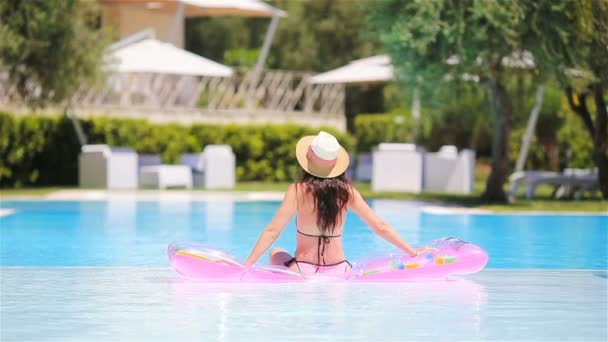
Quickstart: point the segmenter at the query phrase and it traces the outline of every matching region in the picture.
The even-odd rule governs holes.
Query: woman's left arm
[[[291,184],[288,189],[284,197],[283,202],[272,220],[262,233],[252,251],[246,261],[245,266],[249,267],[256,263],[257,261],[276,240],[289,222],[296,210],[296,191],[295,184]]]

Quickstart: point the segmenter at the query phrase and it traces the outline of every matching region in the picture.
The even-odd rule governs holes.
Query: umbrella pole
[[[82,146],[87,144],[87,138],[81,125],[77,117],[73,114],[71,103],[71,99],[66,105],[64,111],[64,115],[70,119],[72,123],[80,144]]]
[[[535,100],[535,104],[533,108],[523,137],[522,138],[522,143],[521,147],[516,164],[515,172],[523,171],[529,148],[530,143],[542,105],[543,101],[545,88],[545,84],[543,83],[538,88]]]
[[[171,30],[168,41],[175,46],[177,46],[178,38],[178,33],[180,26],[182,26],[184,22],[184,3],[181,1],[179,1],[177,9],[171,29]]]
[[[280,17],[279,17],[278,13],[274,13],[269,27],[264,40],[263,46],[253,71],[252,80],[247,94],[246,103],[246,108],[253,108],[253,96],[259,80],[261,72],[266,61],[269,50],[271,44],[279,22]]]
[[[413,143],[416,143],[416,139],[418,138],[420,119],[420,97],[419,92],[417,88],[414,88],[413,91],[412,109],[411,110],[412,116],[414,120],[414,125],[413,129],[412,138],[411,138]]]

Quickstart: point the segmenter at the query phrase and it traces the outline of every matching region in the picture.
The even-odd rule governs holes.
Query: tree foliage
[[[325,71],[345,64],[355,59],[377,54],[379,45],[375,37],[366,34],[364,10],[361,5],[364,1],[308,0],[310,1],[274,0],[267,3],[287,11],[289,16],[281,19],[269,54],[267,66],[274,69],[317,71]],[[265,18],[237,18],[216,17],[190,19],[187,24],[186,49],[212,59],[225,62],[234,61],[233,54],[225,52],[235,49],[255,49],[261,47],[270,20]]]
[[[287,12],[289,16],[280,20],[265,66],[270,69],[296,70],[322,72],[344,65],[353,60],[379,54],[380,44],[376,36],[367,29],[365,7],[371,0],[269,0],[268,3]],[[211,17],[189,19],[186,24],[186,49],[203,56],[229,65],[250,68],[256,63],[270,20],[266,18]],[[359,88],[350,86],[347,90],[345,103],[348,129],[353,130],[353,117],[359,113],[383,111],[382,94],[382,87]]]
[[[526,30],[522,35],[522,40],[527,43],[541,68],[557,76],[565,90],[571,109],[581,118],[593,145],[593,159],[598,169],[600,189],[604,198],[608,198],[608,112],[606,96],[608,89],[608,0],[569,0],[553,1],[545,0],[528,4],[530,14],[527,21]]]
[[[488,91],[493,113],[492,171],[483,197],[491,201],[506,199],[503,189],[508,170],[508,156],[513,107],[513,95],[506,86],[506,76],[520,67],[511,59],[531,51],[535,65],[534,73],[544,80],[555,76],[566,87],[573,110],[581,116],[594,141],[595,159],[600,171],[600,181],[604,196],[608,197],[608,144],[605,94],[608,62],[608,2],[603,0],[554,0],[520,1],[470,0],[457,1],[447,0],[424,1],[402,0],[386,0],[372,3],[370,7],[370,22],[393,60],[404,83],[420,89],[423,99],[441,103],[445,92],[439,91],[451,84],[445,80],[461,78],[466,75],[476,75]],[[587,75],[585,84],[576,88],[572,78],[572,74]],[[595,122],[586,103],[591,97],[596,103]]]
[[[503,189],[508,174],[508,148],[510,137],[512,106],[511,97],[506,88],[504,59],[521,49],[520,33],[526,14],[526,8],[522,2],[514,1],[451,1],[447,0],[423,1],[386,0],[372,3],[370,7],[370,23],[379,36],[397,69],[401,80],[409,86],[419,89],[422,99],[441,100],[438,96],[444,93],[440,90],[465,77],[475,75],[488,90],[494,114],[493,118],[494,132],[492,144],[492,171],[487,181],[486,190],[482,196],[489,201],[506,201],[507,197]]]
[[[0,4],[0,67],[7,70],[10,81],[15,84],[21,96],[30,104],[34,106],[61,102],[74,94],[82,82],[94,80],[99,76],[104,50],[108,41],[104,32],[98,29],[98,13],[95,1],[83,0],[51,0],[39,1],[3,0]]]
[[[446,78],[470,74],[486,77],[492,76],[500,66],[500,58],[509,55],[520,46],[517,26],[523,21],[524,7],[517,1],[411,1],[390,0],[374,2],[370,7],[370,22],[399,71],[400,79],[409,86],[418,88],[424,97],[434,98],[438,86],[447,86]]]

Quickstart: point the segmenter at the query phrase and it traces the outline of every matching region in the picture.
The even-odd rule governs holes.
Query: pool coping
[[[285,193],[281,191],[210,191],[158,190],[115,190],[71,189],[54,191],[43,195],[3,195],[0,200],[35,201],[95,201],[118,200],[165,201],[215,201],[219,202],[226,201],[282,201]],[[608,216],[608,212],[560,211],[495,211],[487,209],[472,208],[439,203],[435,201],[413,200],[398,200],[393,200],[419,203],[421,213],[433,215],[534,215],[579,216]],[[4,216],[14,214],[12,212]],[[384,199],[390,201],[394,199]]]
[[[284,196],[284,192],[269,191],[258,192],[254,191],[194,191],[168,190],[64,190],[61,190],[42,195],[26,195],[2,196],[2,200],[30,200],[34,201],[38,200],[51,201],[89,201],[112,200],[187,200],[212,201],[278,201],[282,200]]]

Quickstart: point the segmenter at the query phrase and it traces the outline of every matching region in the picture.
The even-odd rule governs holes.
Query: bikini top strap
[[[342,236],[340,235],[326,235],[320,234],[322,235],[316,235],[308,234],[301,232],[298,228],[297,231],[300,235],[301,234],[305,236],[314,237],[324,238],[322,239],[337,238]]]
[[[296,199],[296,219],[295,217],[296,228],[297,230],[298,224],[298,212],[299,214],[298,203],[299,199],[298,198],[298,183],[295,183]]]

